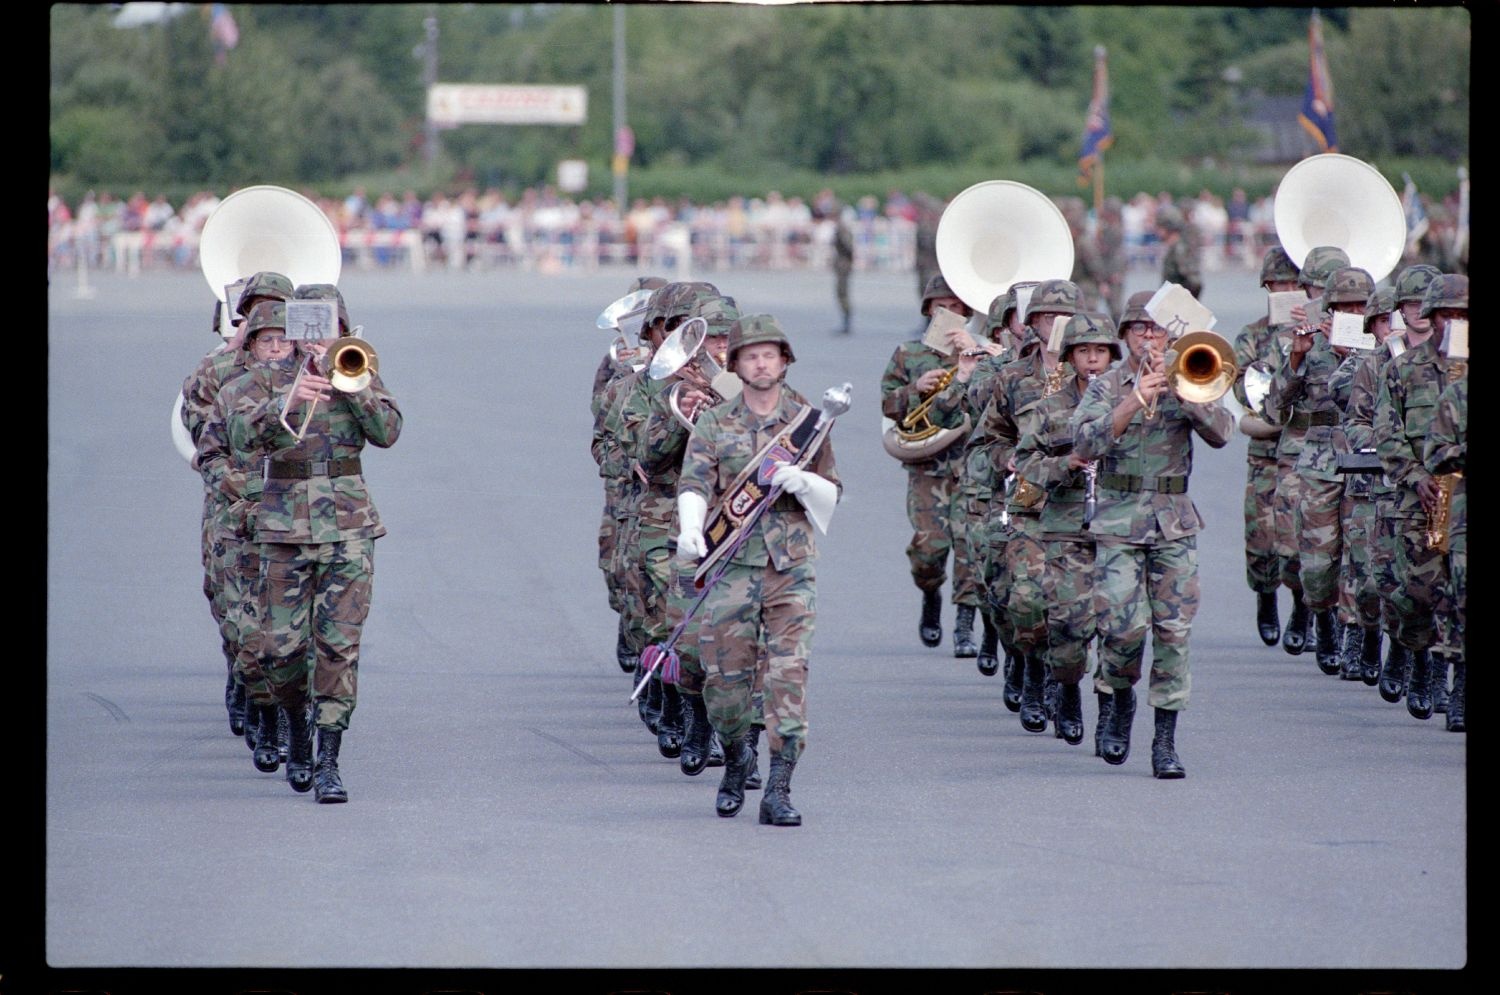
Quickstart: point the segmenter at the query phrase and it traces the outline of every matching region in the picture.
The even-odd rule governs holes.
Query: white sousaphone
[[[1071,278],[1074,261],[1074,245],[1068,222],[1053,200],[1034,188],[1016,181],[994,180],[977,183],[957,194],[944,209],[935,236],[936,256],[941,273],[954,293],[978,315],[986,315],[993,301],[1017,283]],[[958,427],[934,430],[931,425],[906,425],[884,418],[883,445],[887,452],[904,463],[929,459],[969,433],[971,426],[968,417]]]
[[[320,208],[309,199],[289,189],[268,184],[242,188],[223,199],[203,225],[199,247],[200,269],[221,306],[221,327],[229,328],[228,314],[235,302],[226,300],[226,287],[259,271],[278,272],[288,277],[295,286],[315,283],[338,284],[343,257],[336,228]],[[180,455],[191,462],[196,450],[182,420],[183,397],[180,392],[173,402],[171,420],[172,441]]]

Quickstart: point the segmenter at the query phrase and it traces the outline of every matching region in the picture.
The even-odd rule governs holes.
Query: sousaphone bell
[[[1394,188],[1375,167],[1359,159],[1336,153],[1322,153],[1305,158],[1286,171],[1275,193],[1273,217],[1278,239],[1290,258],[1301,267],[1311,249],[1323,245],[1339,247],[1349,256],[1351,266],[1365,269],[1377,283],[1393,271],[1402,258],[1407,234],[1405,214]]]

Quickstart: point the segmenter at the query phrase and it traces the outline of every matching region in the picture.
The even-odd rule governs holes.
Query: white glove
[[[833,482],[818,474],[789,464],[782,464],[773,474],[772,485],[781,486],[784,492],[795,495],[820,533],[825,534],[838,498],[837,487]]]
[[[808,478],[812,474],[792,464],[783,462],[779,464],[771,479],[772,485],[779,487],[786,493],[794,495],[805,495],[809,490],[811,486]]]
[[[677,510],[680,530],[676,539],[677,554],[680,558],[696,560],[706,555],[707,547],[703,532],[703,526],[706,519],[707,507],[706,501],[699,495],[690,491],[679,493]]]

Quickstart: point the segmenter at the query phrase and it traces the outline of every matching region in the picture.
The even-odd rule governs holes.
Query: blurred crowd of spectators
[[[611,199],[574,199],[550,187],[528,189],[512,200],[498,190],[469,188],[451,193],[439,192],[423,200],[412,190],[371,195],[359,187],[342,200],[312,197],[337,228],[347,264],[365,268],[384,267],[471,269],[518,267],[546,272],[624,264],[671,273],[679,269],[707,272],[747,268],[782,269],[830,265],[836,217],[842,217],[854,234],[856,270],[912,270],[920,225],[934,225],[942,205],[923,195],[890,191],[883,202],[872,194],[846,205],[825,190],[810,202],[775,192],[699,205],[686,200],[636,199],[622,215]],[[151,268],[196,268],[198,234],[221,198],[212,191],[197,192],[179,206],[140,191],[124,201],[90,191],[74,206],[48,191],[48,272],[84,266],[135,274]],[[1263,249],[1275,243],[1272,199],[1251,199],[1237,189],[1228,201],[1205,190],[1196,197],[1175,200],[1202,250],[1204,268],[1258,267]],[[1112,199],[1130,266],[1158,264],[1159,243],[1154,226],[1156,210],[1174,198],[1141,192],[1127,200]],[[1432,238],[1451,237],[1451,207],[1433,203],[1428,210]]]

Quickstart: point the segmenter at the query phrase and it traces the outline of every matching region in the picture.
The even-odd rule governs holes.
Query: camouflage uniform
[[[617,655],[622,656],[621,667],[638,658],[647,643],[645,633],[644,578],[639,569],[638,553],[639,524],[638,520],[642,483],[628,454],[624,432],[624,402],[644,375],[626,370],[608,384],[600,398],[591,447],[600,475],[605,480],[606,514],[610,516],[613,538],[606,566],[613,606],[620,616]]]
[[[1201,298],[1203,288],[1200,253],[1190,227],[1177,210],[1163,208],[1158,211],[1156,222],[1158,228],[1177,235],[1169,243],[1162,259],[1162,280],[1182,285],[1196,298]]]
[[[842,317],[841,333],[848,334],[851,330],[851,315],[852,311],[849,291],[850,279],[854,262],[854,241],[853,234],[841,211],[835,208],[834,217],[835,223],[833,267],[836,285],[836,297]]]
[[[1121,206],[1117,197],[1108,197],[1098,220],[1096,237],[1102,262],[1105,283],[1102,289],[1107,312],[1112,315],[1119,315],[1123,308],[1125,279],[1128,267],[1128,259],[1120,213]]]
[[[1445,676],[1448,662],[1462,658],[1462,647],[1456,639],[1452,590],[1444,555],[1428,547],[1424,535],[1429,520],[1418,495],[1417,484],[1432,477],[1421,460],[1421,449],[1427,437],[1439,397],[1449,381],[1445,361],[1438,351],[1436,335],[1389,361],[1373,415],[1376,446],[1385,469],[1396,490],[1389,516],[1396,521],[1396,589],[1392,598],[1397,617],[1396,639],[1413,654],[1412,681],[1408,694],[1408,709],[1421,718],[1427,717],[1420,702],[1413,699],[1428,686],[1423,671],[1429,647],[1437,644],[1432,660],[1433,668]],[[1430,284],[1423,306],[1424,315],[1434,310],[1434,303],[1462,299],[1467,308],[1467,279],[1461,276],[1446,275]]]
[[[1218,402],[1198,404],[1184,402],[1168,389],[1161,390],[1153,419],[1138,411],[1118,438],[1111,426],[1114,408],[1134,389],[1138,374],[1132,362],[1112,368],[1089,387],[1072,418],[1075,451],[1085,459],[1098,459],[1097,511],[1089,528],[1097,544],[1094,595],[1103,679],[1116,693],[1131,689],[1141,676],[1144,641],[1150,628],[1153,659],[1148,702],[1158,710],[1177,711],[1186,707],[1190,691],[1188,639],[1198,600],[1196,537],[1203,522],[1186,489],[1192,466],[1192,432],[1216,449],[1226,445],[1234,426],[1229,412]]]
[[[1435,476],[1453,473],[1466,474],[1467,375],[1462,374],[1449,383],[1440,396],[1424,447],[1424,467]],[[1453,600],[1454,642],[1461,647],[1465,645],[1466,625],[1466,477],[1459,476],[1452,494],[1449,523],[1448,566]],[[1447,726],[1450,731],[1465,731],[1465,709],[1466,662],[1461,658],[1454,661],[1453,690],[1447,713]]]
[[[752,705],[752,684],[762,639],[766,648],[765,707],[766,731],[772,752],[796,761],[805,748],[808,729],[804,694],[815,614],[815,543],[813,527],[797,499],[784,494],[757,522],[703,605],[698,647],[707,676],[703,694],[712,725],[726,743],[742,738],[762,713]],[[680,478],[680,490],[697,494],[712,506],[759,451],[789,424],[802,407],[784,387],[776,411],[763,419],[748,408],[743,397],[705,411],[698,418],[686,450]],[[840,487],[830,440],[807,467]]]

